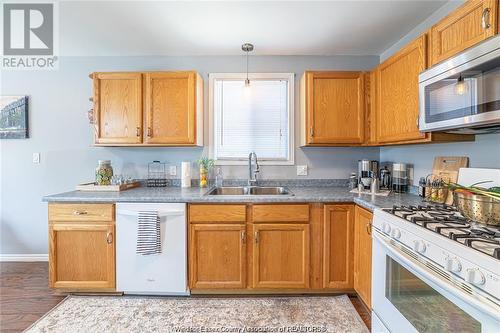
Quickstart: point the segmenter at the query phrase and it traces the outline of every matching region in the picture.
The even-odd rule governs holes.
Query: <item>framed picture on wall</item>
[[[0,139],[24,139],[29,137],[28,114],[28,96],[0,96]]]

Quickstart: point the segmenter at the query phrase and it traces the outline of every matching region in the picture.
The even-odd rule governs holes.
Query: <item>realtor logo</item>
[[[3,20],[3,46],[2,69],[54,69],[57,58],[55,55],[55,3],[4,3],[2,16]]]

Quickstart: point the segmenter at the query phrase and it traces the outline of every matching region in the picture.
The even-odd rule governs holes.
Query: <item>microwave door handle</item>
[[[397,259],[401,262],[407,263],[411,268],[411,270],[437,286],[443,289],[451,294],[455,295],[464,302],[470,304],[479,311],[487,314],[498,321],[500,321],[500,307],[489,305],[490,301],[480,295],[476,295],[476,297],[472,297],[461,290],[448,281],[438,276],[428,272],[425,268],[425,266],[406,254],[396,247],[391,244],[384,235],[382,235],[377,231],[373,233],[374,238],[384,246],[384,251],[388,252],[389,255]],[[478,300],[477,298],[483,299],[483,301]]]

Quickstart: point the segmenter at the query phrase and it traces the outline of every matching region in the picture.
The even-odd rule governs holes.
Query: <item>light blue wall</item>
[[[90,109],[91,81],[87,75],[94,71],[110,71],[173,70],[194,69],[201,73],[205,81],[205,105],[208,106],[208,72],[241,72],[245,67],[244,57],[234,56],[222,57],[62,57],[58,71],[28,71],[2,72],[1,93],[5,95],[30,95],[30,140],[0,140],[0,180],[1,254],[47,253],[47,228],[46,205],[40,201],[43,195],[72,190],[77,183],[92,180],[95,167],[98,159],[111,159],[116,172],[129,174],[135,177],[145,177],[147,163],[156,159],[180,166],[182,160],[194,161],[205,151],[201,148],[102,148],[92,147],[92,130],[88,122],[86,112]],[[348,56],[326,57],[291,56],[261,56],[250,58],[250,70],[256,72],[296,72],[295,121],[297,130],[299,125],[298,108],[298,85],[301,74],[306,70],[368,70],[378,65],[379,56]],[[356,169],[356,161],[361,158],[378,159],[379,148],[296,148],[296,164],[307,164],[309,168],[309,178],[345,178]],[[296,178],[296,166],[263,166],[260,176],[264,178]],[[225,178],[247,178],[247,168],[243,166],[223,168]],[[32,164],[33,152],[41,152],[41,165]],[[208,143],[208,111],[205,116],[205,142]]]

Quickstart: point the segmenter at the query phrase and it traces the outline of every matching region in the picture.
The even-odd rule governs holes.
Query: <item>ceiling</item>
[[[255,55],[379,55],[440,7],[447,1],[375,1],[352,1],[134,1],[61,1],[59,7],[60,54],[76,56],[104,55],[242,55],[240,46],[244,41],[255,44]]]

